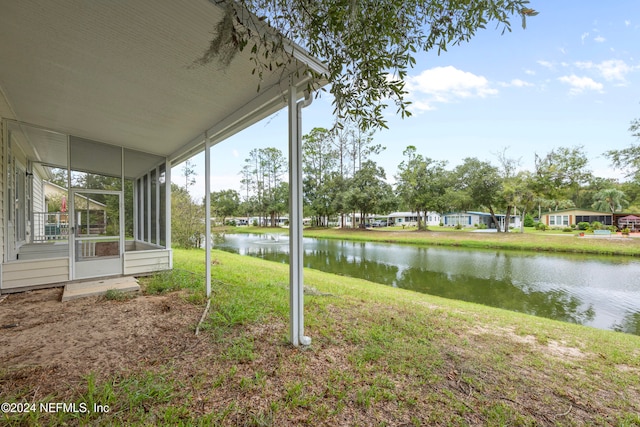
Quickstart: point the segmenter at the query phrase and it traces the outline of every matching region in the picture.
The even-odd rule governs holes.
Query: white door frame
[[[70,257],[72,276],[73,280],[124,274],[123,273],[124,233],[124,219],[122,214],[124,199],[122,191],[86,189],[75,188],[70,190],[69,203],[70,207],[69,211],[70,229],[69,239],[70,247]],[[116,236],[94,237],[79,237],[77,234],[78,229],[77,220],[77,214],[75,204],[76,195],[89,195],[91,194],[101,194],[118,196],[119,204],[119,213],[118,256],[98,257],[88,260],[80,260],[76,243],[79,242],[98,242],[101,240],[113,240]]]

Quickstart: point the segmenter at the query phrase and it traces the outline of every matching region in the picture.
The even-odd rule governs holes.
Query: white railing
[[[69,228],[68,224],[69,214],[66,212],[34,212],[32,221],[33,221],[33,243],[55,240],[67,240],[69,236]]]

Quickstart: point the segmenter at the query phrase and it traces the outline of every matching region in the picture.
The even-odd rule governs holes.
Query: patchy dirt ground
[[[640,391],[635,380],[630,381],[627,370],[635,374],[637,368],[624,365],[625,371],[614,381],[583,368],[588,355],[554,340],[542,345],[532,336],[514,334],[512,330],[487,327],[455,327],[463,339],[435,333],[410,355],[388,347],[388,354],[379,353],[377,343],[393,330],[368,320],[379,316],[399,328],[411,326],[410,313],[384,304],[354,300],[353,305],[326,304],[323,319],[339,319],[329,335],[309,327],[315,341],[310,350],[293,349],[286,342],[287,325],[280,320],[245,324],[236,330],[229,330],[223,341],[214,339],[212,330],[195,337],[194,330],[204,307],[188,303],[176,292],[163,296],[139,296],[122,302],[95,296],[61,303],[61,288],[7,295],[0,302],[0,397],[15,396],[33,403],[55,395],[55,401],[70,402],[87,391],[87,375],[94,372],[98,384],[103,380],[116,382],[136,373],[154,372],[160,381],[172,382],[171,397],[154,396],[143,404],[142,415],[129,408],[129,400],[140,399],[134,390],[120,397],[116,418],[90,419],[95,425],[117,422],[140,424],[169,424],[167,413],[180,413],[179,421],[199,420],[202,425],[396,425],[428,424],[507,425],[636,425]],[[365,341],[352,333],[362,321],[375,340]],[[443,315],[436,314],[428,324],[434,326]],[[43,424],[56,424],[55,419],[44,419]],[[74,418],[69,425],[83,424]],[[625,419],[616,417],[624,410]],[[179,409],[166,410],[170,404]]]
[[[201,308],[185,302],[175,296],[140,296],[124,301],[110,301],[100,297],[88,297],[61,303],[62,288],[5,295],[0,304],[0,366],[9,370],[8,376],[3,379],[3,390],[18,389],[21,385],[32,386],[38,384],[31,399],[36,400],[54,391],[59,392],[61,382],[71,385],[80,383],[86,375],[93,371],[98,377],[107,377],[119,372],[152,365],[179,358],[200,344],[189,325],[196,325],[201,315]]]

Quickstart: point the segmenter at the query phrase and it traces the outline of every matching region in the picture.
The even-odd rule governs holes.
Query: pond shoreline
[[[303,233],[305,237],[404,244],[419,246],[444,246],[469,248],[513,250],[537,252],[554,252],[613,256],[640,257],[640,241],[634,237],[624,238],[609,237],[599,238],[580,237],[576,234],[562,234],[545,232],[505,233],[476,233],[464,231],[427,231],[403,230],[383,231],[367,229],[363,230],[354,229],[312,228],[305,228]],[[251,227],[224,227],[216,228],[213,232],[244,233],[263,234],[267,233],[288,234],[288,228]]]
[[[458,247],[448,246],[399,244],[376,241],[358,241],[343,239],[327,239],[306,236],[304,240],[304,267],[337,275],[358,278],[396,288],[407,289],[430,295],[470,302],[563,321],[640,335],[640,327],[634,319],[640,314],[640,306],[637,302],[640,294],[640,263],[636,258],[572,253]],[[284,234],[271,231],[267,233],[220,233],[214,237],[214,248],[283,264],[289,263],[289,240]]]

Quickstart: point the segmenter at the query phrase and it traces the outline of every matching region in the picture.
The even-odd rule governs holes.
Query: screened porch
[[[5,120],[3,126],[7,148],[4,169],[8,171],[7,200],[15,201],[6,205],[8,232],[5,236],[7,258],[2,267],[2,292],[16,291],[75,280],[109,276],[146,274],[171,268],[170,244],[167,240],[170,216],[166,201],[170,199],[170,180],[165,157],[74,136],[11,120]]]

